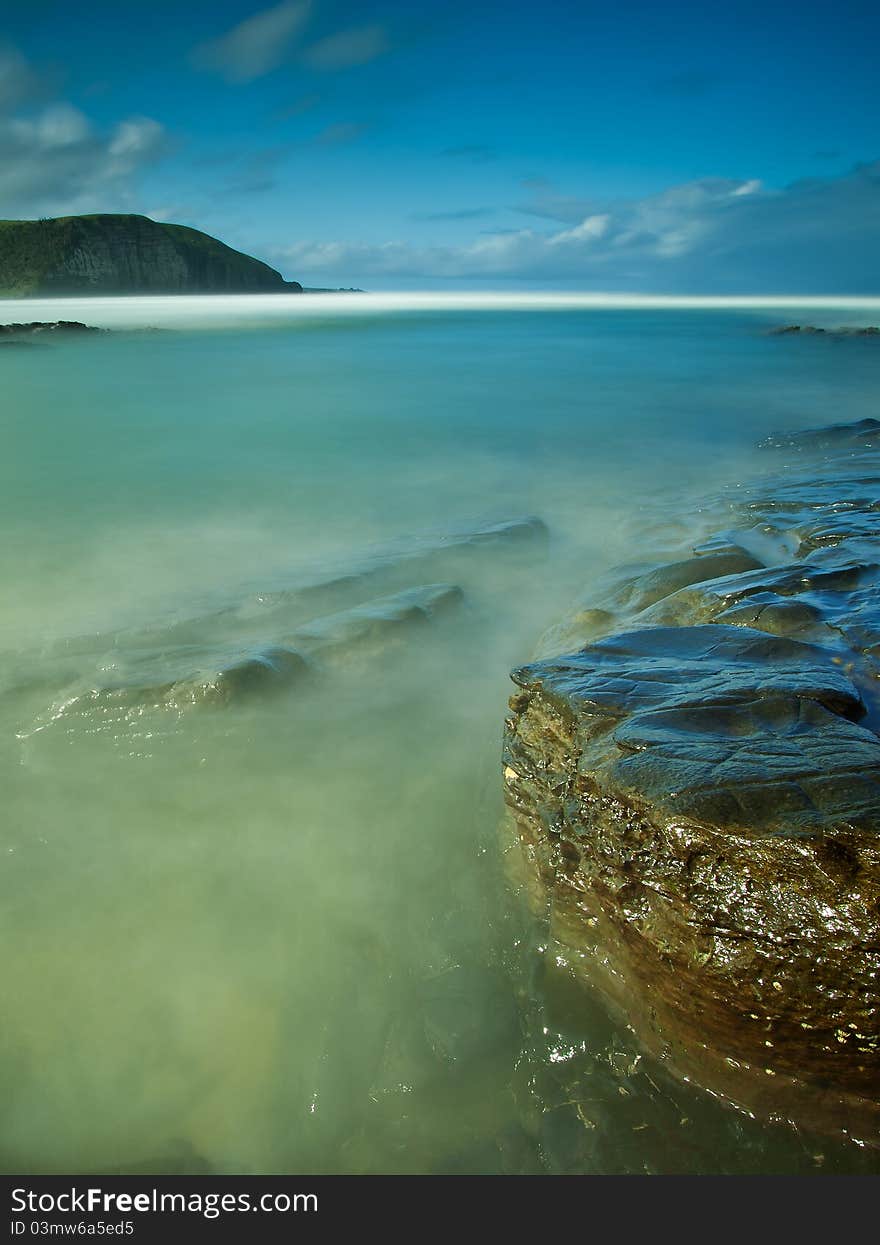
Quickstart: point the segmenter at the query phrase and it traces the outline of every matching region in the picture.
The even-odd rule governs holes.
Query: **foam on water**
[[[200,295],[42,298],[0,301],[0,319],[11,321],[81,320],[103,328],[129,329],[155,327],[209,328],[281,325],[329,317],[371,316],[393,312],[460,311],[528,312],[552,310],[733,311],[761,316],[792,312],[831,313],[845,317],[880,317],[880,298],[857,296],[678,296],[554,291],[516,292],[487,290],[467,292],[408,292],[254,295]]]

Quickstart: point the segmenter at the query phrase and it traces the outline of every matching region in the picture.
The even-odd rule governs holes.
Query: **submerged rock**
[[[170,654],[163,650],[122,660],[122,674],[114,662],[114,677],[73,695],[50,709],[47,722],[92,714],[136,716],[148,710],[172,710],[180,713],[194,706],[224,707],[266,697],[295,685],[323,664],[370,656],[463,601],[465,595],[457,585],[433,584],[409,589],[315,621],[275,643],[248,650],[183,646]]]
[[[171,686],[168,699],[178,705],[189,703],[211,703],[226,704],[253,696],[261,696],[286,686],[307,673],[310,664],[300,653],[290,648],[276,647],[262,650],[233,662],[222,669],[213,677],[206,680],[195,678],[179,681]]]
[[[810,464],[738,491],[730,505],[738,523],[692,560],[609,579],[591,609],[581,608],[542,641],[543,659],[518,669],[505,736],[504,779],[509,828],[520,847],[520,872],[535,911],[549,924],[549,954],[601,993],[671,1071],[760,1115],[780,1116],[880,1145],[880,742],[876,732],[880,670],[880,465],[872,420],[786,441],[808,453]],[[724,558],[738,558],[756,533],[788,552],[784,562],[725,569]]]
[[[224,706],[254,697],[264,696],[287,686],[307,673],[310,667],[308,661],[295,650],[277,646],[229,658],[225,663],[218,661],[214,667],[156,684],[138,683],[134,677],[123,683],[93,689],[68,704],[68,709],[74,704],[79,710],[93,703],[104,707],[121,706],[132,708],[167,708],[181,710],[194,705]]]
[[[462,602],[464,594],[457,585],[440,584],[409,589],[315,621],[300,629],[296,634],[296,642],[308,651],[325,655],[373,641],[381,644],[402,630],[428,622],[437,615]]]
[[[880,420],[872,418],[865,418],[854,423],[827,426],[819,429],[779,432],[772,434],[761,443],[759,449],[790,449],[819,451],[829,449],[839,449],[845,446],[856,448],[869,444],[880,444]]]
[[[501,1049],[516,1051],[520,1036],[517,1011],[507,979],[502,975],[480,966],[455,965],[420,984],[419,1001],[426,1040],[436,1059],[442,1064],[458,1067],[495,1054]]]
[[[282,642],[316,622],[324,629],[326,619],[416,591],[411,585],[429,585],[435,580],[454,594],[472,586],[479,589],[492,574],[507,577],[512,566],[533,575],[533,561],[549,537],[546,525],[537,517],[527,516],[479,526],[402,540],[379,549],[360,552],[345,569],[300,579],[282,586],[243,587],[233,602],[224,601],[211,611],[119,631],[69,637],[55,643],[52,656],[99,654],[118,649],[163,650],[188,646],[224,648]]]

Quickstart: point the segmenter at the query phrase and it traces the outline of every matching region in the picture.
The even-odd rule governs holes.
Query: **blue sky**
[[[287,0],[267,6],[245,0],[55,3],[26,6],[0,3],[0,216],[19,217],[86,211],[136,211],[193,225],[265,259],[308,284],[352,284],[371,288],[532,287],[694,292],[880,293],[880,140],[876,103],[880,10],[876,4],[642,3],[466,3],[422,4]]]

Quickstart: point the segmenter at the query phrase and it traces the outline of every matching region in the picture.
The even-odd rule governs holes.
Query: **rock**
[[[823,335],[837,338],[844,337],[871,337],[880,335],[880,327],[874,326],[847,326],[829,329],[808,325],[791,324],[769,330],[770,335]]]
[[[505,730],[504,779],[509,831],[521,848],[525,886],[535,912],[549,924],[548,955],[602,995],[669,1070],[761,1116],[778,1116],[880,1145],[880,739],[875,729],[880,721],[880,451],[873,420],[785,440],[804,449],[810,464],[735,492],[727,506],[741,521],[694,560],[719,571],[769,525],[787,560],[690,579],[691,559],[607,582],[592,611],[592,642],[560,655],[548,654],[513,673],[516,688]]]
[[[731,548],[725,552],[708,553],[681,561],[662,565],[623,583],[613,597],[615,604],[635,610],[643,609],[689,585],[762,567],[762,563],[740,548]]]
[[[154,685],[131,682],[94,689],[74,702],[78,708],[94,703],[110,706],[165,708],[178,710],[197,705],[224,706],[254,697],[260,697],[282,689],[306,675],[310,668],[308,661],[299,653],[291,649],[277,646],[232,658],[226,664]]]
[[[503,551],[515,557],[520,551],[529,552],[544,545],[548,538],[548,530],[543,521],[533,515],[461,530],[429,535],[366,554],[346,572],[288,588],[263,591],[239,608],[239,612],[253,612],[255,606],[263,613],[274,611],[313,616],[316,610],[355,604],[366,592],[404,590],[417,577],[424,579],[435,574],[439,577],[465,569],[477,558],[484,563],[487,554],[497,557]]]
[[[868,443],[873,444],[880,443],[880,420],[868,418],[848,424],[831,425],[822,428],[803,431],[774,433],[759,444],[761,449],[785,449],[812,450],[838,449],[844,446],[860,447]]]
[[[100,333],[108,331],[76,321],[41,322],[35,321],[0,325],[0,335],[7,337],[16,337],[46,333],[73,335],[84,333]]]
[[[447,543],[469,546],[481,546],[486,544],[527,542],[535,540],[543,542],[548,538],[548,529],[543,520],[536,516],[528,516],[524,518],[503,521],[460,534],[453,534]]]
[[[288,685],[308,672],[309,664],[301,654],[289,648],[276,647],[265,649],[225,667],[208,683],[193,681],[174,684],[175,697],[179,703],[183,694],[192,689],[194,700],[210,700],[214,702],[227,703],[256,695],[263,695]]]
[[[276,642],[245,651],[230,648],[181,645],[177,652],[151,649],[141,658],[118,652],[113,682],[95,680],[96,685],[53,705],[36,729],[63,719],[100,714],[108,721],[149,710],[171,710],[179,713],[196,706],[225,707],[268,696],[301,681],[319,665],[370,656],[463,601],[463,593],[456,585],[436,584],[409,589],[315,621]]]
[[[518,559],[528,564],[548,540],[547,528],[540,519],[529,516],[462,530],[424,536],[356,555],[343,571],[282,585],[243,588],[237,599],[208,612],[118,632],[107,632],[67,638],[54,645],[55,655],[102,653],[120,648],[146,650],[242,646],[286,642],[303,626],[325,629],[328,618],[365,605],[370,610],[380,597],[388,599],[413,591],[411,585],[451,579],[479,587],[497,564],[501,575],[508,576],[510,560]],[[461,589],[447,582],[444,587],[447,605],[459,600]],[[439,598],[432,608],[442,608]]]
[[[434,617],[461,603],[464,594],[457,585],[441,584],[410,589],[315,621],[298,630],[295,637],[296,643],[307,651],[325,656],[342,651],[350,652],[353,647],[369,642],[384,642],[401,630],[429,622]]]
[[[579,774],[609,797],[650,802],[653,811],[721,824],[729,831],[773,831],[783,817],[790,832],[825,824],[830,816],[845,816],[849,822],[880,830],[880,739],[850,719],[862,717],[865,706],[853,684],[819,647],[769,636],[745,627],[711,625],[648,629],[602,640],[567,658],[540,662],[514,672],[514,679],[530,698],[521,715],[526,738],[531,738],[537,718],[561,724],[569,720],[576,735]],[[529,759],[511,737],[507,761],[521,777],[531,772]]]
[[[615,624],[621,620],[671,598],[674,603],[681,599],[681,590],[689,586],[762,567],[762,563],[740,546],[731,546],[718,552],[711,551],[680,561],[662,565],[633,568],[621,568],[606,575],[598,587],[601,606],[576,607],[564,621],[548,630],[538,644],[538,655],[546,655],[585,643],[591,639],[614,630]]]

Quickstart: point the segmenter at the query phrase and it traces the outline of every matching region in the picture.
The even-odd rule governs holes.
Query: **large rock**
[[[779,1115],[880,1146],[880,741],[875,733],[880,653],[880,462],[873,427],[867,422],[806,437],[774,438],[769,445],[790,451],[798,466],[737,492],[724,506],[734,525],[689,560],[610,578],[592,607],[584,602],[542,641],[543,658],[516,671],[505,740],[504,779],[509,818],[532,907],[549,924],[548,953],[601,993],[635,1030],[643,1044],[679,1075],[762,1116]],[[757,549],[784,551],[784,562],[761,568]]]

